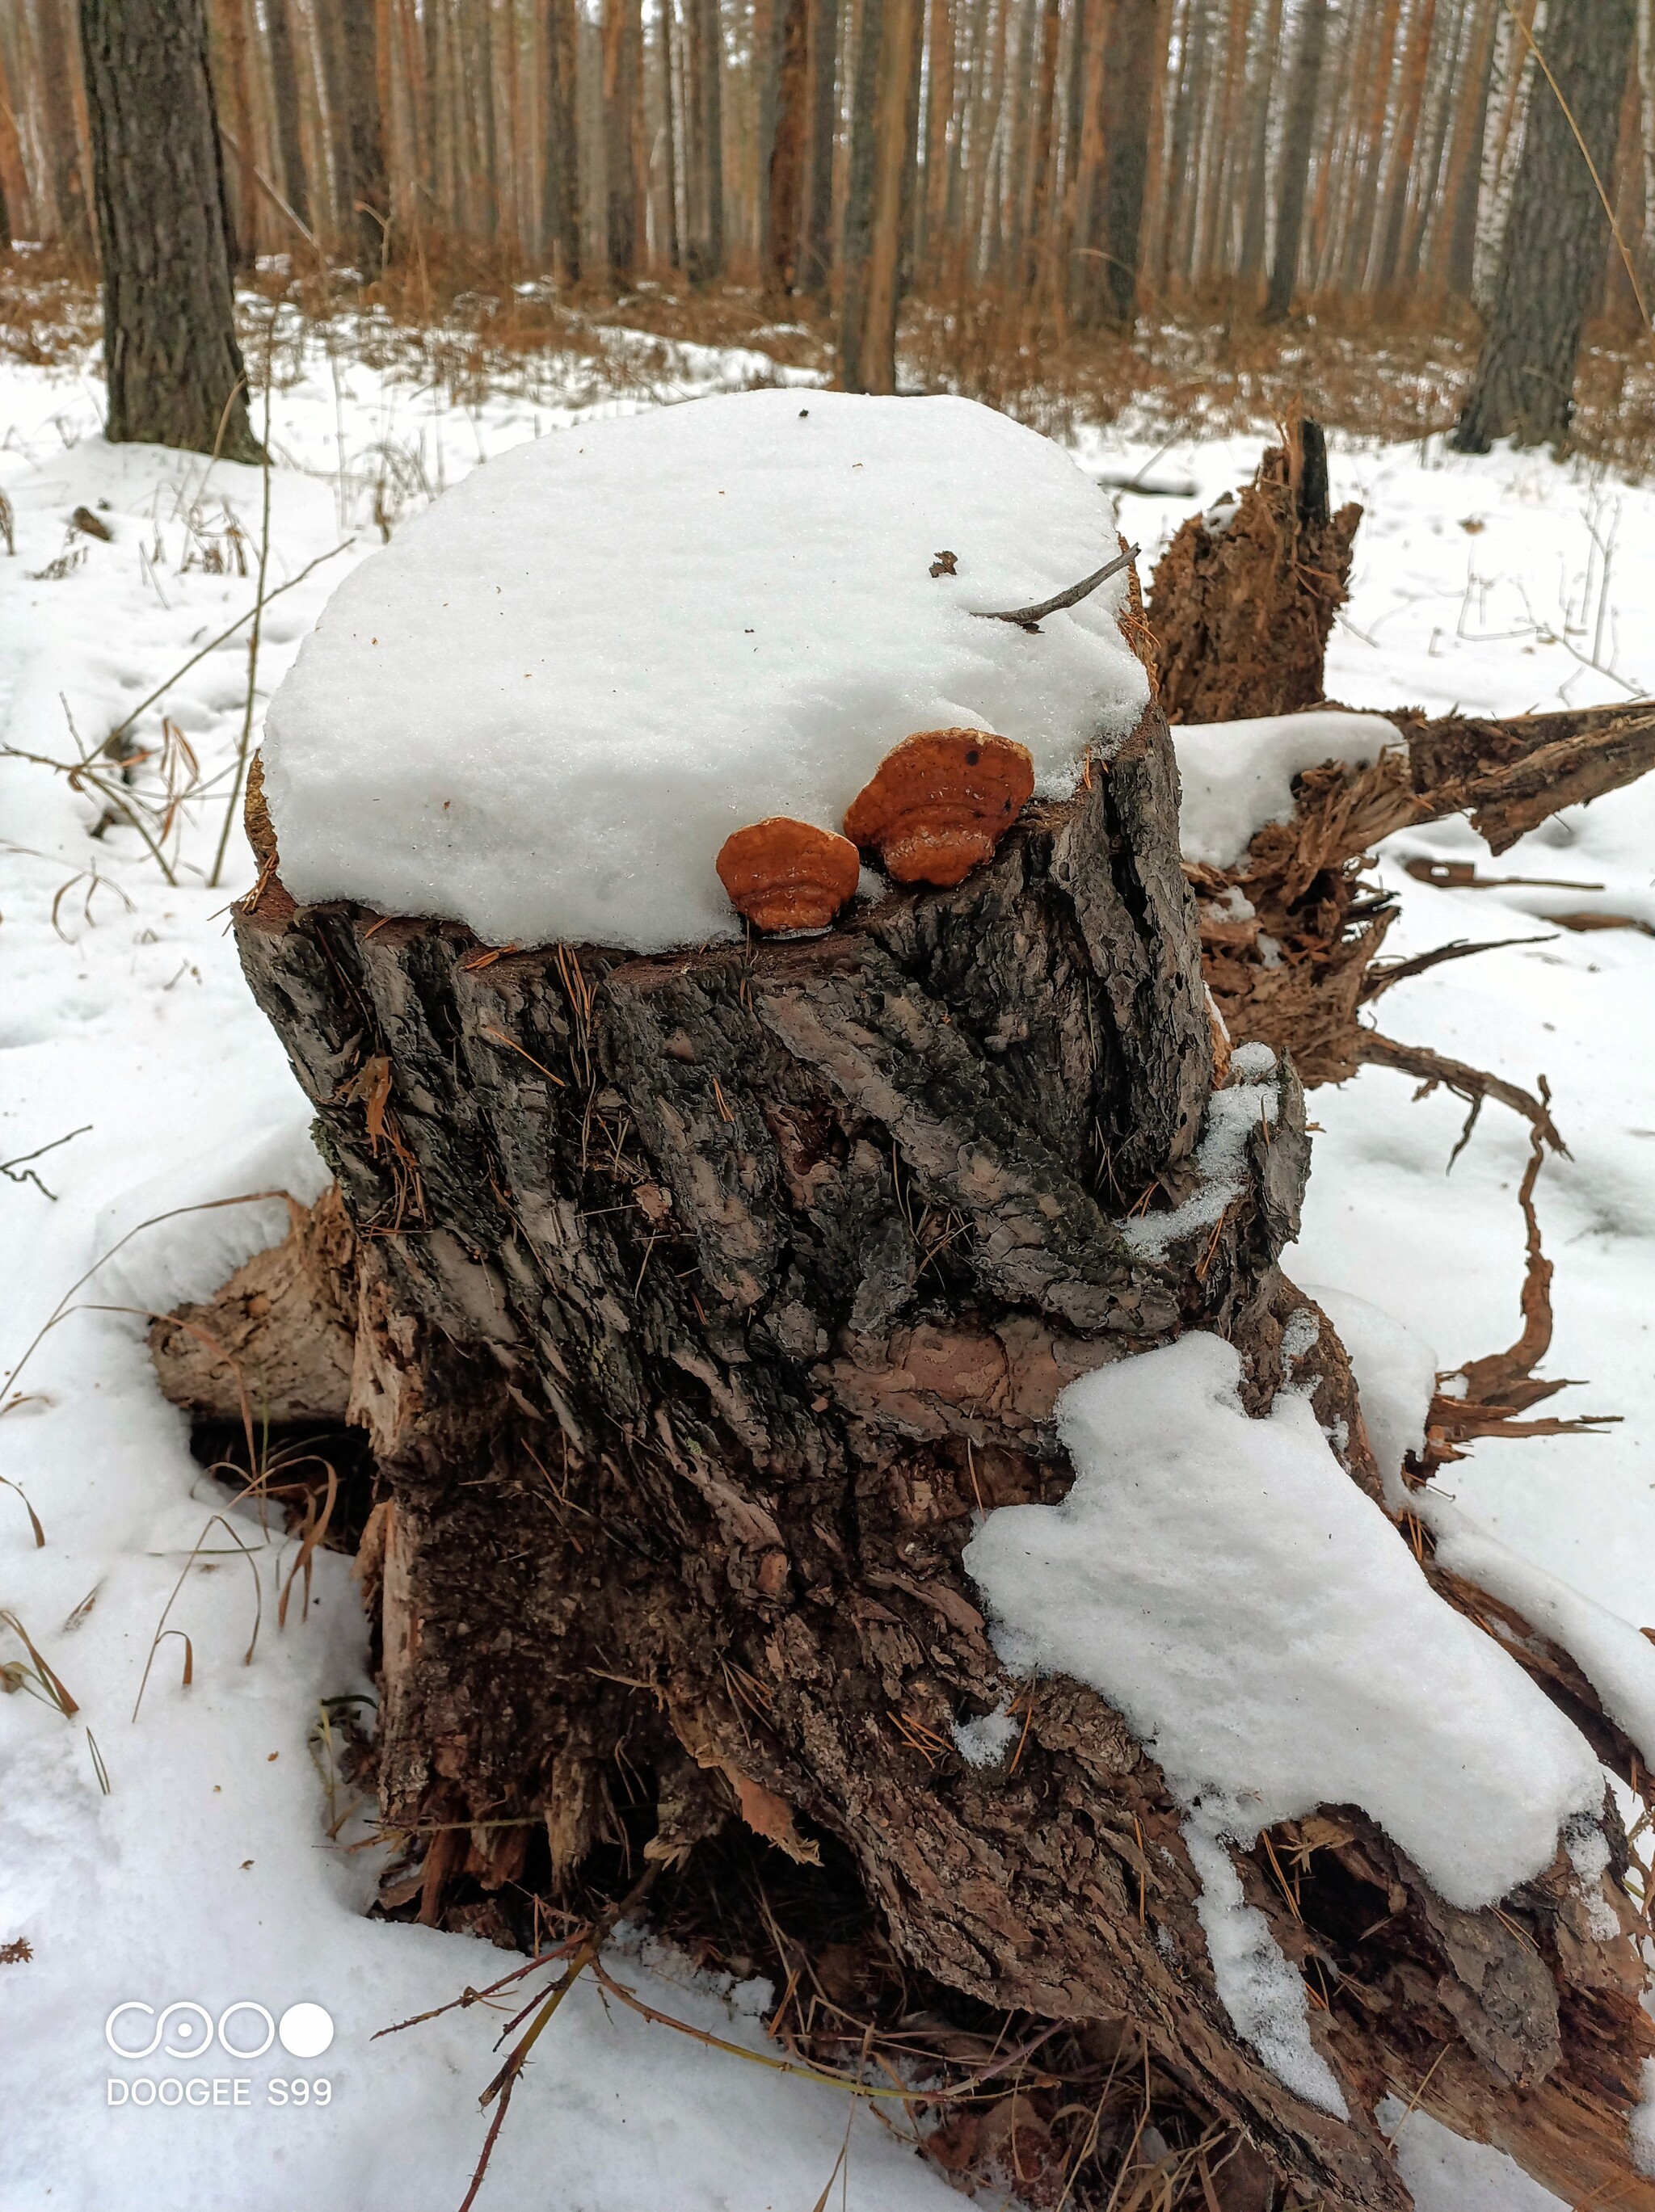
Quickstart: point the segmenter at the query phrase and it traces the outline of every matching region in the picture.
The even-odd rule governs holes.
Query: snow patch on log
[[[1220,723],[1177,725],[1172,732],[1181,780],[1180,841],[1184,860],[1225,871],[1239,866],[1258,830],[1293,818],[1293,778],[1329,761],[1365,768],[1403,739],[1394,724],[1383,716],[1332,710],[1314,711]]]
[[[1264,1915],[1246,1905],[1238,1875],[1221,1835],[1198,1817],[1184,1826],[1185,1844],[1203,1886],[1197,1907],[1219,1993],[1238,2034],[1255,2050],[1276,2078],[1308,2102],[1341,2119],[1349,2119],[1349,2108],[1328,2063],[1311,2041],[1305,1984],[1277,1946]]]
[[[1629,2118],[1629,2130],[1634,2166],[1640,2173],[1655,2177],[1655,2059],[1645,2060],[1642,2074],[1642,2097]]]
[[[1126,1244],[1138,1257],[1164,1261],[1176,1241],[1218,1226],[1246,1186],[1248,1143],[1256,1128],[1274,1129],[1280,1112],[1275,1055],[1269,1046],[1253,1042],[1234,1050],[1230,1060],[1231,1085],[1211,1094],[1205,1128],[1194,1159],[1199,1182],[1190,1195],[1169,1212],[1130,1217],[1117,1224]]]
[[[1304,1398],[1281,1393],[1266,1419],[1249,1419],[1238,1397],[1239,1355],[1219,1338],[1195,1332],[1166,1346],[1101,1369],[1069,1385],[1057,1402],[1058,1429],[1077,1474],[1062,1504],[1011,1506],[989,1513],[963,1558],[988,1601],[995,1648],[1011,1674],[1065,1673],[1092,1686],[1120,1710],[1192,1812],[1244,1844],[1264,1827],[1325,1805],[1359,1804],[1409,1854],[1444,1898],[1465,1909],[1491,1904],[1552,1863],[1564,1823],[1599,1806],[1603,1778],[1586,1741],[1494,1643],[1436,1596],[1399,1534],[1339,1466]]]
[[[1609,1715],[1634,1741],[1647,1764],[1655,1767],[1655,1645],[1633,1625],[1512,1549],[1433,1485],[1410,1491],[1402,1481],[1402,1455],[1422,1448],[1425,1420],[1435,1386],[1436,1355],[1395,1318],[1348,1293],[1305,1285],[1332,1322],[1348,1354],[1374,1455],[1392,1511],[1411,1510],[1433,1534],[1440,1565],[1511,1607],[1572,1656],[1595,1689]]]
[[[1327,1316],[1347,1352],[1356,1382],[1369,1443],[1382,1480],[1386,1504],[1396,1513],[1415,1503],[1402,1478],[1407,1454],[1424,1452],[1426,1418],[1436,1388],[1438,1354],[1416,1334],[1385,1311],[1347,1291],[1305,1284],[1301,1286]]]
[[[1655,1645],[1632,1626],[1546,1570],[1525,1559],[1431,1486],[1410,1494],[1409,1505],[1436,1539],[1436,1556],[1442,1565],[1512,1608],[1572,1656],[1595,1688],[1610,1717],[1631,1737],[1647,1764],[1655,1767]]]
[[[460,919],[492,944],[585,940],[648,951],[741,933],[714,865],[732,831],[772,815],[833,830],[891,749],[915,732],[970,726],[1018,740],[1032,754],[1038,796],[1067,796],[1091,748],[1113,749],[1140,720],[1148,679],[1117,626],[1129,590],[1125,573],[1031,629],[977,614],[1040,602],[1097,570],[1118,544],[1110,502],[1053,442],[973,402],[760,390],[581,426],[519,447],[472,473],[344,580],[270,707],[265,783],[288,890],[304,902],[349,896],[386,911]]]
[[[1415,2212],[1567,2212],[1567,2204],[1524,2172],[1510,2156],[1490,2145],[1465,2141],[1427,2112],[1390,2094],[1375,2107],[1375,2118],[1382,2130],[1395,2143],[1397,2171],[1414,2199]]]

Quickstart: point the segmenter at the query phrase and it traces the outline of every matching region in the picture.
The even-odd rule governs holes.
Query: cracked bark
[[[1188,1193],[1214,1070],[1192,904],[1177,854],[1175,771],[1164,722],[1152,709],[1134,740],[1069,803],[1030,808],[994,860],[952,891],[895,892],[817,939],[641,957],[588,946],[493,952],[456,925],[292,904],[271,865],[235,923],[245,969],[307,1093],[357,1239],[352,1413],[374,1438],[382,1491],[362,1559],[384,1638],[379,1780],[386,1820],[415,1834],[449,1821],[417,1875],[429,1919],[460,1873],[489,1887],[523,1874],[534,1822],[558,1886],[617,1826],[622,1765],[652,1782],[659,1856],[737,1815],[799,1856],[824,1832],[847,1847],[906,1956],[957,1990],[1055,2020],[1130,2016],[1196,2106],[1244,2131],[1268,2166],[1336,2207],[1407,2203],[1371,2111],[1388,2090],[1502,2148],[1573,2202],[1597,2189],[1648,2212],[1655,2190],[1629,2168],[1625,2121],[1654,2039],[1631,1936],[1599,1942],[1563,1859],[1492,1914],[1451,1914],[1361,1814],[1336,1807],[1276,1836],[1306,1869],[1292,1911],[1260,1851],[1239,1861],[1248,1899],[1331,1994],[1311,2030],[1346,2088],[1348,2124],[1303,2104],[1237,2041],[1213,1983],[1177,1803],[1121,1718],[1092,1690],[1062,1678],[1036,1685],[1021,1756],[984,1773],[948,1750],[952,1723],[995,1706],[1007,1689],[959,1557],[978,1508],[1062,1497],[1070,1480],[1052,1408],[1074,1376],[1199,1327],[1239,1347],[1254,1411],[1281,1385],[1282,1325],[1304,1300],[1280,1273],[1309,1164],[1298,1079],[1283,1068],[1276,1127],[1252,1139],[1245,1188],[1221,1219],[1153,1263],[1133,1256],[1121,1219]],[[1308,1366],[1321,1419],[1348,1420],[1351,1478],[1377,1491],[1344,1354],[1325,1324]],[[1604,1891],[1627,1930],[1623,1838]]]

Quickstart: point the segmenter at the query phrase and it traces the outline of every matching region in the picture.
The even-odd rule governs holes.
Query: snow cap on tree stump
[[[733,831],[776,817],[833,831],[887,756],[916,732],[989,731],[1027,750],[1036,795],[1056,799],[1074,790],[1090,751],[1110,752],[1135,726],[1148,696],[1146,673],[1119,631],[1124,574],[1030,629],[978,615],[1043,601],[1094,572],[1118,544],[1108,499],[1056,445],[975,402],[772,390],[717,398],[569,428],[516,447],[477,470],[345,579],[271,706],[265,748],[265,787],[287,890],[305,903],[345,897],[386,911],[460,920],[492,944],[587,941],[646,951],[740,934],[715,864]]]

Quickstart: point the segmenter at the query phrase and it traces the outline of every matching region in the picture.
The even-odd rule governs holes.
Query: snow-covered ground
[[[0,1161],[70,1139],[0,1182],[0,1374],[65,1302],[68,1310],[0,1392],[0,1471],[40,1516],[44,1548],[16,1492],[0,1486],[0,1598],[79,1704],[72,1718],[22,1692],[0,1702],[0,1947],[23,1938],[33,1958],[0,1966],[0,2208],[190,2208],[457,2205],[482,2134],[476,2092],[492,2069],[490,2016],[470,2009],[377,2044],[369,2036],[510,1963],[460,1937],[362,1920],[376,1855],[327,1845],[324,1792],[307,1747],[323,1699],[363,1692],[363,1638],[346,1560],[323,1554],[309,1617],[276,1627],[274,1581],[293,1554],[247,1516],[226,1516],[150,1375],[138,1313],[207,1291],[281,1224],[279,1200],[153,1218],[250,1192],[317,1188],[302,1100],[237,970],[224,910],[252,878],[239,829],[210,884],[247,690],[246,629],[207,652],[135,729],[149,745],[164,709],[204,780],[165,848],[174,884],[125,826],[94,834],[104,801],[42,764],[0,758]],[[1457,1498],[1507,1542],[1638,1625],[1655,1616],[1655,1378],[1649,1293],[1655,1249],[1651,935],[1566,932],[1436,970],[1384,998],[1386,1030],[1530,1082],[1543,1070],[1573,1157],[1549,1164],[1539,1191],[1559,1326],[1549,1370],[1590,1378],[1562,1402],[1625,1417],[1601,1436],[1488,1446],[1456,1474]],[[1655,690],[1655,494],[1536,458],[1335,444],[1335,494],[1366,503],[1354,599],[1335,640],[1329,689],[1352,706],[1518,710]],[[0,559],[0,744],[71,763],[253,604],[262,490],[259,472],[98,440],[98,385],[84,374],[0,368],[0,483],[15,514],[15,556]],[[484,2203],[592,2208],[810,2206],[849,2141],[845,2203],[902,2209],[953,2201],[941,2178],[842,2096],[727,2059],[575,1991],[514,2102]],[[1311,1103],[1322,1130],[1295,1273],[1407,1317],[1450,1366],[1517,1334],[1524,1128],[1493,1106],[1449,1176],[1462,1109],[1377,1068]],[[267,611],[259,672],[259,710],[331,591],[396,518],[493,453],[581,419],[581,410],[499,397],[460,409],[320,351],[273,401],[270,576],[279,583],[332,555]],[[1394,839],[1376,874],[1404,895],[1388,951],[1545,932],[1547,915],[1595,908],[1655,924],[1655,781],[1552,823],[1496,862],[1463,823]],[[116,2004],[228,2006],[322,2004],[336,2025],[324,2057],[265,2056],[183,2070],[250,2081],[248,2103],[138,2109],[107,2088],[158,2071],[111,2053],[104,2023]],[[1263,440],[1231,439],[1165,451],[1096,432],[1075,448],[1093,472],[1187,474],[1195,497],[1122,499],[1123,526],[1153,553],[1184,512],[1245,480]],[[1438,2146],[1415,2114],[1401,2163],[1423,2205],[1530,2212],[1533,2187]],[[770,372],[760,356],[678,349],[657,380],[584,404],[610,411],[732,386]],[[1437,890],[1402,872],[1414,855],[1478,858],[1494,875],[1567,878],[1567,889]],[[751,2003],[679,1984],[669,2008],[764,2048]],[[272,2081],[329,2081],[328,2101],[273,2101]],[[64,532],[80,505],[105,521],[111,541]],[[0,1665],[29,1661],[15,1629],[0,1624]],[[226,2023],[243,2048],[264,2032],[246,2011]],[[256,1572],[265,1613],[250,1664]]]

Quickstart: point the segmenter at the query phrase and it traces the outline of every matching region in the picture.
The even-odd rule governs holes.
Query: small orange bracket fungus
[[[958,728],[919,732],[906,738],[886,756],[874,776],[853,802],[844,818],[845,834],[859,846],[873,850],[895,881],[952,887],[991,854],[1033,793],[1032,757],[1021,744],[979,730]]]
[[[791,817],[774,817],[735,831],[722,845],[715,865],[734,908],[758,929],[769,933],[818,928],[828,926],[856,890],[861,866],[855,846],[846,838]]]

